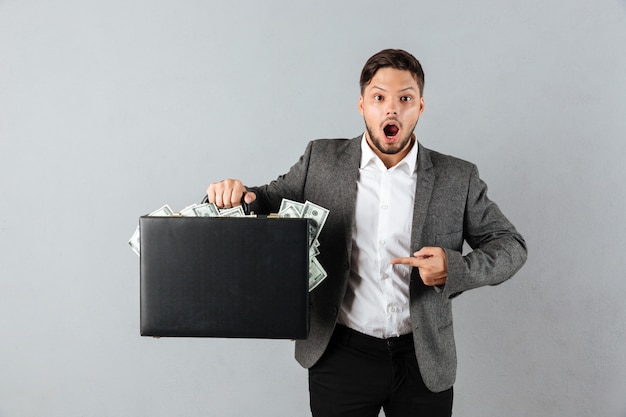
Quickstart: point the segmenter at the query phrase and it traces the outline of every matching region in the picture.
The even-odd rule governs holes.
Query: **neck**
[[[387,169],[389,169],[396,165],[405,158],[415,144],[416,140],[415,138],[415,134],[412,135],[406,146],[397,152],[392,154],[384,153],[374,147],[370,146],[381,160]]]

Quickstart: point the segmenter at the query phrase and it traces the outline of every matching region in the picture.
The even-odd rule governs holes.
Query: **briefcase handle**
[[[242,196],[241,201],[241,205],[245,215],[249,215],[250,213],[250,206],[249,204],[245,202],[244,196]],[[205,195],[203,199],[202,200],[202,204],[205,204],[209,202],[208,199],[208,195]]]

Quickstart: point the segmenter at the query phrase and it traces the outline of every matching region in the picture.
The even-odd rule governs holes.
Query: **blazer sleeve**
[[[468,180],[467,198],[464,216],[463,238],[473,250],[464,256],[458,251],[445,249],[448,263],[448,275],[446,283],[443,289],[443,293],[446,298],[452,298],[467,290],[487,285],[497,285],[512,277],[522,266],[527,258],[527,251],[526,242],[513,225],[503,214],[495,203],[487,198],[487,185],[479,178],[478,169],[474,165]]]
[[[286,174],[281,175],[276,179],[265,185],[253,187],[248,187],[248,191],[253,191],[258,198],[251,204],[250,209],[259,214],[267,214],[278,211],[283,198],[299,201],[303,201],[304,188],[309,168],[312,150],[313,142],[309,142],[304,153]]]

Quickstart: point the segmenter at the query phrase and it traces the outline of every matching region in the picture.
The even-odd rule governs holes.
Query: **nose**
[[[397,115],[398,113],[398,103],[394,100],[388,100],[386,104],[387,104],[386,113],[388,115]]]

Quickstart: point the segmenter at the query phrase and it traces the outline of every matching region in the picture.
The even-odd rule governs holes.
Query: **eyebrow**
[[[397,91],[400,92],[404,92],[409,90],[416,91],[416,90],[413,86],[409,86]],[[371,87],[371,89],[378,89],[384,92],[385,92],[389,91],[379,86],[374,85],[374,86]]]

